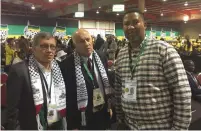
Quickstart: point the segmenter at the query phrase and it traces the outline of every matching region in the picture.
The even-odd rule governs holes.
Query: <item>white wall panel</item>
[[[96,28],[96,21],[80,21],[80,28]]]
[[[91,21],[80,20],[79,24],[79,28],[83,28],[87,30],[92,35],[97,36],[97,34],[100,34],[104,39],[105,35],[106,34],[111,34],[115,35],[115,24],[114,22],[100,21],[95,21],[91,20]]]

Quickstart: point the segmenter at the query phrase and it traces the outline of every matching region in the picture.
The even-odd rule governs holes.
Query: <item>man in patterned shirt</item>
[[[190,88],[186,74],[181,60],[178,54],[174,48],[166,42],[162,41],[154,40],[150,40],[145,37],[145,31],[146,27],[144,21],[143,15],[138,11],[126,13],[123,19],[123,26],[126,38],[129,40],[129,44],[122,49],[118,55],[116,63],[116,73],[115,90],[117,119],[119,123],[124,123],[131,129],[159,129],[188,129],[191,119],[191,93]]]

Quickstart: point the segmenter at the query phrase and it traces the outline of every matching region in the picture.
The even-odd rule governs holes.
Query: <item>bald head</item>
[[[76,40],[80,38],[78,37],[87,36],[85,35],[90,35],[88,31],[84,29],[79,29],[73,34],[72,38],[74,43],[76,44],[78,42]]]
[[[76,52],[80,54],[82,56],[89,57],[90,55],[93,51],[93,47],[92,38],[88,31],[87,31],[83,29],[79,29],[73,34],[72,39],[74,44],[75,43]]]

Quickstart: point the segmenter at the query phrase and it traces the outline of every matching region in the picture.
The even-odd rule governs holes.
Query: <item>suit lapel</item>
[[[31,91],[32,89],[31,85],[31,81],[28,67],[28,61],[25,60],[24,62],[25,64],[24,72],[25,78],[25,80],[28,86],[28,90]]]

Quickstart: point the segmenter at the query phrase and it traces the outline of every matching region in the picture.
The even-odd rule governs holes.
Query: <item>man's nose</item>
[[[48,46],[46,51],[48,52],[52,52],[52,50],[50,46]]]
[[[132,25],[129,25],[128,28],[129,29],[133,29],[136,28]]]
[[[91,43],[85,40],[85,43],[88,47],[90,44]]]

